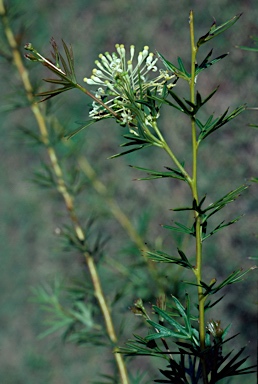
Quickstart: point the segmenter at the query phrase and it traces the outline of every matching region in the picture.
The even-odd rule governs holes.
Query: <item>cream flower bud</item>
[[[134,55],[135,51],[135,47],[136,46],[132,45],[130,47],[130,55],[131,55],[130,60],[132,63]]]

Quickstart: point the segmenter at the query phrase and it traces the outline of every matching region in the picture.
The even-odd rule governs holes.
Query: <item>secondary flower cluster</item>
[[[129,61],[126,57],[126,50],[123,44],[116,44],[116,51],[111,54],[108,52],[98,55],[100,60],[96,60],[95,63],[97,68],[93,69],[92,74],[90,78],[83,78],[87,84],[97,86],[97,90],[95,94],[96,98],[102,101],[111,109],[115,112],[122,124],[134,125],[135,116],[132,107],[132,101],[136,101],[140,99],[144,99],[148,89],[151,91],[156,89],[158,94],[162,93],[165,83],[167,87],[172,87],[174,83],[167,83],[176,76],[164,70],[158,70],[156,65],[158,58],[155,58],[153,53],[149,52],[149,47],[145,45],[142,51],[138,53],[138,57],[135,58],[135,45],[130,45],[130,56]],[[113,116],[106,110],[102,105],[94,101],[89,116],[94,119],[101,119]],[[159,73],[156,77],[149,78],[150,72]]]

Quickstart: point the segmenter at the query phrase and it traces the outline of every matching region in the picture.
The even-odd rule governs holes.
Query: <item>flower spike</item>
[[[166,83],[169,88],[175,85],[173,83],[167,84],[175,76],[168,71],[164,70],[160,70],[158,76],[149,79],[148,77],[150,74],[158,71],[156,64],[158,60],[151,51],[149,53],[149,47],[145,45],[141,52],[139,52],[137,58],[135,55],[135,45],[130,45],[129,59],[126,58],[126,50],[124,44],[115,44],[116,52],[111,53],[99,54],[99,60],[95,60],[96,68],[93,69],[92,74],[89,78],[83,78],[88,85],[94,85],[99,87],[94,96],[102,101],[115,111],[120,118],[122,124],[134,125],[134,114],[130,107],[132,100],[142,99],[147,94],[147,90],[156,90],[161,94]],[[103,105],[99,105],[94,101],[90,113],[90,117],[97,120],[112,117],[109,111],[104,110]]]

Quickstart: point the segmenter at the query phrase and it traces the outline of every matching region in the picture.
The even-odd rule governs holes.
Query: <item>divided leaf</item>
[[[95,121],[97,120],[89,120],[91,121],[87,121],[83,123],[77,123],[80,124],[80,127],[72,132],[66,135],[65,137],[68,139],[72,138],[74,136],[83,130],[92,125],[97,122]]]
[[[203,44],[212,39],[220,34],[224,32],[228,29],[240,18],[241,14],[237,14],[226,22],[218,26],[216,25],[216,21],[214,20],[213,24],[212,24],[208,33],[201,37],[199,39],[197,43],[197,47],[199,47]]]
[[[188,269],[192,269],[193,267],[189,261],[184,253],[184,252],[179,249],[178,248],[178,252],[181,258],[177,258],[169,255],[166,253],[162,251],[151,252],[147,252],[148,257],[152,260],[156,262],[169,263],[171,263],[176,264]]]
[[[163,225],[163,227],[170,230],[187,234],[191,235],[195,237],[196,233],[195,228],[193,225],[191,228],[184,225],[178,222],[175,222],[175,224],[176,226]]]
[[[161,53],[157,52],[158,55],[161,60],[168,71],[170,71],[175,74],[178,78],[182,78],[188,81],[191,77],[191,76],[186,70],[180,57],[178,57],[178,60],[179,68],[178,68],[173,64],[167,60],[165,58]]]
[[[206,123],[202,124],[202,123],[199,119],[195,119],[196,123],[200,130],[201,131],[198,138],[198,143],[199,143],[209,135],[236,117],[246,109],[246,105],[242,105],[238,107],[228,115],[228,108],[220,117],[213,119],[213,115],[212,115],[207,119]]]
[[[206,220],[212,215],[223,208],[226,205],[236,200],[241,194],[244,191],[249,187],[248,185],[244,184],[234,190],[233,190],[229,192],[219,199],[213,203],[211,204],[206,208],[202,210],[202,213],[205,213],[211,210],[211,211],[212,212],[205,216],[205,220]]]
[[[209,285],[208,286],[205,282],[201,281],[200,284],[205,290],[203,294],[206,296],[211,295],[216,293],[226,286],[229,285],[242,281],[245,275],[252,270],[256,269],[257,267],[255,266],[251,267],[245,271],[242,270],[244,269],[240,269],[231,273],[226,279],[216,286],[215,287],[216,282],[215,278],[213,284]],[[194,285],[196,284],[191,284]]]
[[[190,101],[185,99],[185,102],[192,107],[192,112],[191,110],[193,117],[203,105],[208,102],[217,91],[219,87],[218,87],[213,91],[203,100],[202,99],[201,95],[197,90],[196,96],[196,100],[195,104]]]
[[[158,315],[162,318],[162,324],[164,320],[172,329],[151,320],[147,320],[148,323],[152,325],[155,329],[157,333],[147,335],[145,339],[148,340],[152,340],[165,337],[170,337],[182,339],[187,340],[191,340],[194,345],[197,346],[199,345],[199,340],[198,331],[192,328],[191,324],[190,307],[189,297],[187,294],[187,310],[184,307],[176,297],[172,296],[176,306],[176,308],[180,316],[183,320],[184,326],[175,320],[172,316],[162,309],[154,305],[153,308]]]
[[[207,238],[211,236],[220,230],[239,221],[242,216],[243,215],[241,215],[236,218],[224,224],[224,221],[223,221],[210,232],[205,236],[202,237],[202,239],[203,241],[207,239]],[[206,224],[206,221],[203,223]]]
[[[148,139],[143,137],[137,136],[133,134],[129,134],[122,136],[130,141],[124,143],[119,146],[124,147],[133,147],[128,150],[117,154],[110,157],[108,158],[111,159],[116,158],[127,154],[138,150],[152,146],[154,144]]]
[[[59,94],[69,90],[75,88],[77,83],[74,67],[74,59],[73,54],[72,47],[68,47],[64,41],[62,42],[66,57],[66,59],[61,55],[59,51],[56,43],[54,39],[51,39],[51,43],[53,50],[52,57],[55,61],[55,63],[38,53],[30,43],[26,44],[24,48],[31,53],[24,55],[27,59],[41,63],[49,69],[53,73],[58,76],[58,79],[50,79],[48,78],[43,80],[49,83],[62,85],[62,87],[54,90],[51,90],[39,93],[35,96],[42,96],[44,101],[49,99]]]
[[[199,66],[197,63],[195,71],[195,76],[198,76],[200,72],[204,71],[203,70],[208,68],[221,60],[228,55],[228,53],[224,54],[221,55],[214,59],[210,61],[208,60],[210,57],[213,51],[214,50],[210,50],[210,51],[203,61]]]
[[[166,178],[168,177],[178,179],[185,181],[187,181],[186,180],[183,174],[178,170],[166,167],[164,167],[170,170],[170,172],[161,172],[149,169],[136,166],[129,166],[135,169],[137,169],[141,171],[147,172],[147,174],[151,176],[148,177],[136,179],[139,180],[150,180],[160,178]]]

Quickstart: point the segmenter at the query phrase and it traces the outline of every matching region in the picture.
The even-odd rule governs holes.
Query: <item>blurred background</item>
[[[62,201],[54,192],[43,190],[33,183],[34,172],[46,157],[43,149],[32,145],[20,132],[20,128],[38,129],[29,108],[19,105],[23,92],[17,72],[1,59],[0,87],[1,91],[0,209],[1,215],[0,238],[1,245],[0,294],[0,382],[6,384],[81,384],[96,381],[98,372],[105,373],[109,368],[108,360],[97,347],[94,355],[92,347],[62,343],[58,337],[52,336],[42,340],[37,335],[44,330],[42,313],[37,305],[31,302],[31,287],[52,282],[56,276],[63,278],[78,276],[81,272],[81,261],[78,255],[64,252],[55,233],[66,217]],[[221,114],[228,107],[234,108],[243,103],[256,108],[258,103],[258,53],[239,50],[236,45],[252,45],[251,35],[258,36],[258,8],[256,0],[179,1],[157,0],[91,0],[57,1],[41,0],[28,3],[14,0],[5,3],[20,14],[13,25],[22,46],[29,41],[41,52],[49,56],[51,36],[61,45],[61,38],[73,46],[78,82],[89,76],[99,53],[114,50],[115,43],[135,44],[138,51],[147,44],[153,52],[158,51],[175,64],[179,55],[188,66],[190,57],[188,14],[191,8],[195,13],[196,39],[206,33],[214,19],[220,24],[238,13],[243,13],[239,21],[228,31],[206,45],[200,55],[200,61],[214,46],[214,57],[229,51],[228,57],[201,75],[197,88],[206,96],[220,84],[219,90],[207,107],[207,113]],[[185,205],[190,196],[186,186],[174,180],[134,181],[143,174],[127,165],[133,165],[160,170],[171,164],[168,158],[156,149],[141,151],[116,160],[106,159],[119,151],[119,146],[123,141],[124,129],[109,122],[101,122],[80,133],[75,139],[105,185],[116,200],[144,235],[144,240],[150,247],[161,246],[172,255],[178,245],[191,251],[191,244],[185,244],[185,239],[162,228],[162,224],[172,224],[172,220],[184,220],[184,216],[173,213],[170,209]],[[207,194],[208,204],[258,175],[258,132],[247,124],[258,124],[258,111],[247,111],[207,139],[201,147],[199,169],[201,195]],[[243,213],[241,220],[208,240],[204,247],[205,273],[206,281],[214,277],[221,279],[238,268],[248,268],[256,262],[250,259],[258,256],[258,184],[253,184],[246,193],[224,210],[216,220],[231,220]],[[230,335],[240,333],[233,347],[239,348],[246,345],[252,365],[257,361],[257,273],[252,271],[244,281],[225,290],[226,295],[214,314],[216,320],[222,318],[223,327],[233,323]],[[82,220],[98,215],[100,222],[100,228],[110,240],[106,247],[106,262],[101,271],[104,281],[114,284],[114,291],[123,283],[123,275],[114,280],[112,260],[129,263],[138,261],[126,234],[109,214],[106,205],[89,183],[86,192],[80,195],[78,203]],[[56,99],[51,107],[68,132],[76,129],[79,122],[87,120],[91,101],[78,92],[72,91]],[[190,160],[189,121],[173,110],[165,109],[161,122],[163,132],[180,158],[187,164]],[[115,323],[125,322],[128,336],[135,330],[136,320],[128,308],[137,297],[147,298],[152,284],[139,275],[133,297],[125,297],[116,314]],[[141,356],[132,365],[134,373],[141,368],[146,371],[146,383],[159,376],[153,361]],[[43,90],[49,86],[40,82],[47,75],[44,68],[28,62],[27,66],[34,82]],[[180,275],[177,269],[166,276],[171,288],[167,295],[187,289],[179,287],[179,282],[190,277]],[[255,376],[234,379],[233,384],[256,383]],[[106,292],[112,298],[115,292]],[[96,355],[101,352],[101,360]]]

